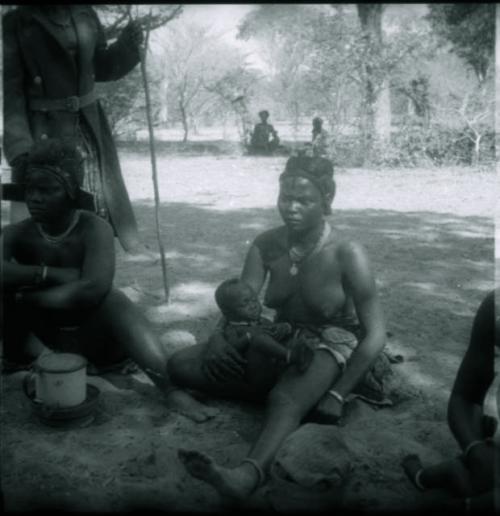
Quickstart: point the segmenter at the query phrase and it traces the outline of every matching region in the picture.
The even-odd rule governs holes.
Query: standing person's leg
[[[289,367],[269,394],[263,428],[257,440],[252,447],[248,456],[235,468],[228,468],[217,465],[210,457],[197,451],[179,450],[179,456],[191,475],[212,485],[221,495],[241,499],[247,497],[265,478],[265,474],[285,438],[299,426],[302,420],[316,404],[330,386],[332,381],[340,372],[340,367],[330,354],[323,351],[316,351],[310,367],[302,374],[298,373],[295,368]]]
[[[167,372],[167,358],[166,353],[150,323],[129,299],[120,291],[112,289],[99,307],[91,322],[92,326],[97,324],[126,354],[139,365],[161,391],[166,395],[169,406],[197,422],[201,422],[215,415],[217,411],[198,402],[187,393],[178,389],[170,382]]]

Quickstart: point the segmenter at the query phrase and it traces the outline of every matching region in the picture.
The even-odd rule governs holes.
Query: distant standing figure
[[[259,115],[261,122],[256,124],[251,138],[250,149],[253,153],[262,154],[270,154],[275,150],[276,150],[280,142],[277,132],[272,125],[268,123],[269,113],[267,110],[259,111]]]
[[[4,90],[4,131],[3,146],[7,160],[12,168],[13,183],[23,184],[28,153],[36,142],[52,138],[76,140],[85,159],[84,189],[93,194],[93,206],[85,206],[112,224],[115,233],[126,251],[138,251],[139,247],[137,224],[122,175],[115,146],[107,120],[94,91],[95,82],[118,80],[130,72],[140,60],[140,46],[143,37],[139,25],[130,23],[112,45],[108,46],[102,26],[94,9],[88,5],[33,5],[18,7],[3,16]],[[23,204],[13,203],[11,223],[29,216]]]
[[[328,152],[328,141],[329,135],[327,131],[322,127],[323,121],[320,117],[315,117],[312,122],[313,124],[312,137],[312,141],[313,155],[319,157],[323,157],[327,156]]]

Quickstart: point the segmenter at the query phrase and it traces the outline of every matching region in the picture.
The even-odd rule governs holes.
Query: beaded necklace
[[[72,220],[68,226],[63,232],[58,235],[51,235],[44,231],[42,225],[36,222],[36,226],[41,236],[49,243],[58,245],[69,235],[78,223],[80,218],[80,210],[75,210]]]
[[[291,267],[289,271],[292,276],[296,276],[299,271],[299,266],[302,261],[306,258],[315,254],[321,250],[325,244],[331,232],[331,228],[327,221],[325,221],[323,227],[322,232],[319,238],[314,246],[310,249],[304,249],[299,246],[292,246],[289,250],[288,254],[290,259],[292,263]]]

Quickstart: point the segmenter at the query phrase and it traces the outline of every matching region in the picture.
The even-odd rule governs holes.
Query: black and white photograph
[[[500,312],[495,297],[500,291],[500,208],[496,153],[500,115],[500,8],[493,3],[64,4],[1,5],[1,204],[2,296],[0,332],[0,511],[13,512],[318,513],[418,511],[493,512],[500,511],[500,378]]]

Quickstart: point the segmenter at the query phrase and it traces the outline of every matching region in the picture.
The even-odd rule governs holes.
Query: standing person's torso
[[[95,13],[89,6],[69,6],[65,8],[67,19],[63,22],[54,22],[55,18],[47,14],[46,8],[30,6],[21,10],[18,17],[17,32],[21,62],[25,73],[25,86],[27,97],[57,99],[73,95],[80,96],[90,92],[94,85],[94,58],[98,40],[98,25]]]

